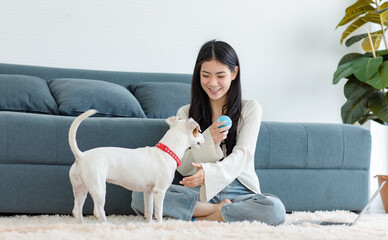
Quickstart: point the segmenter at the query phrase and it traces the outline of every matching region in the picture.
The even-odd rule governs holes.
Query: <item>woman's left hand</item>
[[[201,164],[199,163],[191,163],[193,167],[195,167],[197,168],[197,172],[191,176],[189,177],[184,177],[180,183],[181,184],[185,186],[190,188],[199,186],[203,184],[205,176],[204,171]]]

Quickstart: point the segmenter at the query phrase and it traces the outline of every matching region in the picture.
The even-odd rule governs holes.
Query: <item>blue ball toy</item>
[[[223,127],[228,126],[228,130],[230,129],[232,125],[232,121],[231,120],[228,116],[224,115],[223,115],[219,117],[216,122],[218,123],[219,122],[223,121],[227,122],[225,124],[218,127],[218,128],[222,128]]]

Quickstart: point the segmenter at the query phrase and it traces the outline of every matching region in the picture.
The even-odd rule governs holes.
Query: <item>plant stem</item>
[[[388,48],[387,40],[385,36],[385,32],[382,21],[381,24],[381,26],[383,34],[384,44],[385,44],[385,48],[388,49]]]
[[[373,58],[377,58],[376,57],[374,46],[372,41],[371,36],[368,29],[366,28],[365,28],[367,32],[368,36],[368,37],[370,44],[372,50]]]
[[[383,37],[386,50],[387,48],[388,50],[387,38],[386,40],[385,34],[384,25],[380,16],[380,23],[382,31],[383,35],[382,33]],[[377,11],[380,11],[379,0],[375,0],[375,3],[377,7]]]

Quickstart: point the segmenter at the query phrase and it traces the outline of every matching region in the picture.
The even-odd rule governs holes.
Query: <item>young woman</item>
[[[259,182],[254,166],[254,155],[261,122],[261,105],[255,100],[242,100],[241,93],[240,73],[241,71],[237,55],[231,46],[225,42],[212,40],[204,44],[200,50],[197,58],[192,79],[191,92],[191,104],[183,107],[178,110],[177,116],[187,120],[190,116],[199,123],[206,141],[200,149],[188,149],[182,159],[182,165],[177,169],[184,177],[180,183],[184,186],[172,185],[166,193],[164,204],[164,215],[185,220],[244,221],[259,221],[271,225],[277,225],[283,223],[285,218],[285,209],[283,204],[276,196],[268,194],[261,194]],[[131,207],[139,214],[143,213],[144,205],[143,194],[133,192]],[[220,128],[225,122],[215,123],[222,114],[230,117],[232,121],[232,126],[229,130],[225,127]]]

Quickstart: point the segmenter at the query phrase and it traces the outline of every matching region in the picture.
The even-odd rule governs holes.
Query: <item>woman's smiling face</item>
[[[229,90],[232,81],[236,78],[238,71],[237,65],[234,72],[231,72],[228,66],[214,59],[213,60],[207,61],[202,63],[201,70],[200,80],[202,88],[206,92],[208,96],[210,101],[216,102],[220,101],[225,105],[227,98],[227,94]]]

